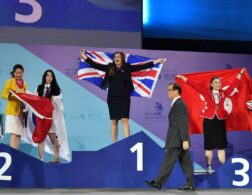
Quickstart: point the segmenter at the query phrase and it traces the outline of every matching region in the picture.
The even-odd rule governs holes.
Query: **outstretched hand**
[[[88,58],[86,54],[86,51],[82,49],[81,51],[80,49],[80,56],[85,60]]]
[[[153,63],[156,64],[158,63],[163,64],[166,62],[166,58],[161,58],[154,60]]]
[[[245,72],[246,68],[242,68],[240,72],[242,74]]]
[[[242,75],[243,75],[245,70],[247,69],[244,68],[243,67],[237,76],[238,79],[241,79]]]
[[[187,78],[185,76],[181,75],[176,75],[176,79],[177,78],[181,79],[186,82],[187,80]]]

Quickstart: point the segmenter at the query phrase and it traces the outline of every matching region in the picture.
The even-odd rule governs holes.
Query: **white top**
[[[61,92],[58,96],[53,96],[51,97],[53,104],[55,108],[54,110],[63,111],[64,109],[62,101],[63,101],[62,94]],[[43,96],[45,96],[46,88],[46,87],[50,87],[50,84],[45,84],[44,93],[43,91]],[[37,95],[38,97],[37,89],[37,87],[34,93],[34,95]]]
[[[181,96],[178,96],[172,100],[171,107],[172,107],[174,103],[175,103],[177,99],[181,98]]]
[[[218,104],[219,104],[220,100],[220,95],[219,91],[215,90],[212,90],[213,95],[215,103]]]
[[[45,97],[47,89],[48,87],[50,91],[51,85],[49,84],[45,84],[44,87],[43,96]]]

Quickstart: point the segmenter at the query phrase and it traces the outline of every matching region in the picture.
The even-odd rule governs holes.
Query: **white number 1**
[[[137,152],[137,171],[143,171],[143,143],[140,142],[134,145],[134,146],[130,148],[130,149],[133,154],[136,150]]]
[[[28,15],[24,15],[16,12],[15,15],[15,20],[19,22],[26,23],[34,23],[38,21],[39,21],[42,16],[42,8],[40,4],[35,0],[19,0],[19,3],[27,4],[31,6],[33,11],[32,12],[32,13]]]

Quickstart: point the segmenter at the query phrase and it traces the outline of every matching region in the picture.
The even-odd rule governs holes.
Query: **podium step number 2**
[[[3,174],[8,170],[11,165],[12,161],[11,155],[8,153],[4,152],[0,152],[0,158],[4,158],[5,160],[5,161],[2,167],[0,167],[0,182],[1,180],[6,181],[10,181],[13,179],[11,178],[13,177],[9,176]]]
[[[239,169],[234,170],[234,174],[235,180],[233,178],[232,183],[232,185],[238,187],[246,186],[249,182],[250,178],[249,174],[248,174],[250,167],[249,161],[243,158],[231,158],[231,163],[239,167]],[[13,176],[9,175],[5,175],[6,172],[10,167],[12,163],[12,158],[10,154],[6,152],[0,152],[0,158],[1,162],[3,157],[4,160],[4,164],[0,165],[0,181],[11,181]],[[143,153],[143,142],[139,142],[130,148],[131,153],[136,153],[136,170],[139,171],[143,171],[143,162],[144,158]]]

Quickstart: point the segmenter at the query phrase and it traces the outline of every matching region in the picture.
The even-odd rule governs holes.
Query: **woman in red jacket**
[[[237,76],[229,86],[226,90],[222,89],[221,78],[217,76],[212,78],[210,82],[210,88],[206,88],[203,86],[181,75],[177,75],[177,78],[179,78],[186,82],[186,83],[202,95],[203,95],[205,102],[204,108],[202,110],[200,115],[204,118],[203,122],[204,140],[204,144],[205,154],[207,166],[207,173],[212,173],[211,164],[213,156],[213,149],[218,149],[218,158],[222,165],[225,161],[225,148],[227,148],[227,136],[226,131],[225,120],[229,114],[224,105],[226,97],[230,95],[233,91],[239,85],[240,81],[245,69],[242,69]]]

